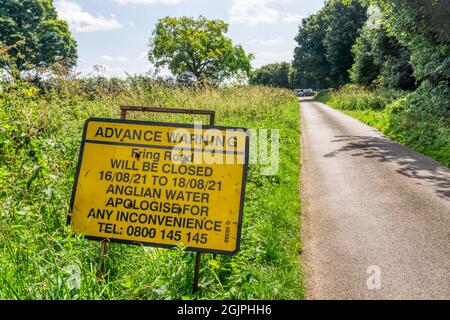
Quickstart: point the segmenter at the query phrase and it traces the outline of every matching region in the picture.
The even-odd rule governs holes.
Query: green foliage
[[[381,88],[370,90],[354,86],[346,86],[337,91],[322,91],[315,97],[320,101],[324,102],[353,116],[378,129],[388,136],[417,150],[436,159],[445,165],[450,166],[450,100],[447,85],[444,81],[436,87],[427,81],[414,92],[407,92],[385,89]]]
[[[298,257],[299,247],[299,134],[298,103],[290,91],[266,87],[208,88],[187,89],[140,77],[136,77],[120,81],[99,78],[67,81],[55,79],[43,89],[44,94],[29,84],[3,85],[0,96],[0,299],[275,299],[300,299],[303,295]],[[192,294],[194,255],[181,250],[166,250],[119,244],[112,244],[106,259],[107,276],[106,281],[98,283],[95,276],[98,259],[99,244],[76,236],[65,226],[84,120],[92,116],[118,118],[120,114],[118,106],[129,104],[208,109],[217,110],[217,125],[224,125],[280,129],[280,173],[276,176],[260,176],[257,164],[249,166],[241,246],[242,251],[234,257],[204,254],[201,265],[200,292]],[[206,120],[200,116],[162,115],[139,114],[129,114],[132,119],[191,123],[195,120]],[[79,287],[74,279],[77,275],[80,279]]]
[[[338,90],[326,90],[320,91],[318,95],[315,98],[323,102],[328,103],[332,106],[344,110],[366,110],[364,109],[378,110],[382,109],[387,105],[405,95],[404,91],[390,90],[384,88],[380,88],[372,90],[368,90],[363,87],[354,85],[347,85]]]
[[[318,87],[324,88],[332,86],[336,87],[348,82],[348,70],[353,82],[360,85],[379,85],[389,88],[399,88],[405,90],[412,90],[423,81],[427,80],[435,84],[445,81],[450,82],[450,37],[448,17],[450,13],[450,7],[447,0],[428,1],[424,0],[371,0],[353,1],[331,0],[318,13],[304,20],[296,39],[299,45],[295,51],[294,69],[291,77],[295,83],[309,84],[314,83]],[[366,22],[366,6],[375,12],[370,12]]]
[[[319,12],[304,19],[299,29],[299,32],[296,38],[298,45],[295,50],[293,66],[292,80],[295,85],[301,87],[312,87],[325,88],[333,86],[339,86],[350,81],[348,71],[353,63],[353,59],[351,48],[359,34],[359,30],[363,25],[366,19],[366,7],[362,5],[356,0],[347,1],[339,0],[329,0]]]
[[[250,83],[256,85],[265,85],[274,87],[287,88],[291,88],[289,76],[290,70],[291,69],[290,64],[286,62],[276,63],[266,65],[254,71],[250,80]]]
[[[331,89],[323,89],[316,93],[314,97],[314,99],[325,103],[326,101],[327,103],[330,99],[331,94],[333,91],[333,89],[329,88]]]
[[[350,77],[353,83],[368,86],[376,83],[377,84],[389,88],[399,88],[405,90],[413,89],[415,86],[415,80],[412,74],[413,70],[409,62],[409,52],[405,47],[401,46],[395,38],[389,36],[382,26],[376,28],[366,25],[362,30],[361,34],[356,41],[352,49],[354,56],[354,63],[350,71]]]
[[[173,74],[179,77],[183,77],[188,80],[193,77],[197,81],[215,84],[234,77],[248,77],[251,69],[250,61],[253,55],[246,55],[241,45],[234,46],[231,40],[224,35],[228,30],[228,24],[220,20],[209,20],[202,16],[197,19],[187,17],[175,18],[167,17],[159,20],[153,33],[150,43],[149,60],[158,67],[167,66]]]
[[[326,24],[323,14],[318,13],[303,19],[302,24],[299,29],[299,32],[295,39],[299,45],[295,48],[294,55],[293,68],[291,82],[295,87],[308,87],[323,88],[330,87],[330,82],[328,78],[330,71],[330,65],[327,60],[325,55],[326,51],[323,42],[326,30]]]
[[[361,85],[369,86],[379,77],[380,73],[380,67],[375,61],[373,50],[374,44],[374,40],[379,30],[364,28],[352,48],[352,52],[355,58],[354,63],[350,71],[350,78],[352,82],[356,84]]]
[[[77,48],[75,40],[72,38],[66,22],[57,19],[57,14],[51,0],[0,0],[0,51],[4,51],[0,56],[0,68],[5,70],[15,77],[17,77],[19,72],[51,67],[56,64],[62,65],[66,68],[72,67],[76,64],[77,56]]]
[[[408,95],[402,100],[392,105],[387,108],[391,114],[391,120],[386,130],[388,134],[395,137],[402,142],[416,149],[437,159],[446,165],[450,167],[450,98],[448,85],[444,82],[436,86],[432,85],[430,81],[425,81],[415,92]]]
[[[353,63],[353,57],[351,49],[367,17],[366,14],[367,8],[361,4],[359,0],[346,1],[346,3],[340,0],[334,0],[327,2],[324,11],[326,18],[326,23],[327,27],[323,43],[325,50],[325,56],[330,65],[330,72],[329,76],[333,86],[340,86],[349,82],[349,76],[348,71],[351,67]]]
[[[450,77],[450,37],[448,16],[450,15],[450,7],[447,0],[437,0],[433,1],[421,0],[373,0],[381,9],[385,26],[386,26],[388,34],[395,38],[410,51],[411,55],[410,62],[414,70],[414,76],[420,82],[427,80],[436,84],[442,81],[448,81]]]
[[[364,4],[376,9],[375,16],[369,15],[369,19],[352,49],[355,59],[350,74],[353,82],[360,85],[371,86],[371,90],[356,86],[346,86],[336,91],[324,91],[319,93],[316,98],[348,113],[377,128],[390,137],[432,157],[449,166],[450,162],[450,35],[449,21],[450,9],[448,0],[365,0]],[[395,90],[391,88],[417,89],[408,93]]]

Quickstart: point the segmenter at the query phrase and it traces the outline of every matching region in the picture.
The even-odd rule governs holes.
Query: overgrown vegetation
[[[291,83],[296,87],[301,87],[326,88],[340,86],[349,82],[349,76],[348,71],[351,67],[354,61],[351,50],[356,38],[360,35],[360,30],[366,20],[366,15],[367,7],[358,0],[328,0],[320,11],[304,19],[299,28],[299,32],[296,38],[298,45],[295,49],[294,53],[293,70],[291,78]]]
[[[47,69],[57,65],[61,67],[68,68],[75,66],[77,58],[77,45],[70,32],[66,22],[58,19],[57,12],[52,2],[48,0],[24,0],[18,1],[4,0],[0,0],[0,70],[8,73],[14,77],[20,77],[19,72],[27,71],[35,73],[43,68]]]
[[[352,48],[352,52],[354,56],[354,62],[349,73],[352,83],[365,86],[377,85],[382,87],[391,88],[399,88],[405,90],[413,90],[416,85],[412,67],[409,61],[410,55],[409,50],[398,42],[395,37],[390,36],[381,22],[376,16],[380,12],[376,9],[372,9],[373,11],[369,21],[362,29],[360,37],[358,37]]]
[[[450,166],[450,118],[445,107],[448,105],[448,96],[444,84],[438,87],[422,86],[415,92],[408,92],[397,90],[380,88],[371,90],[361,87],[349,85],[336,91],[330,90],[323,90],[316,95],[316,99],[345,112],[378,129],[391,138],[409,146],[420,152],[436,159],[446,166]]]
[[[325,90],[317,95],[317,99],[354,116],[379,129],[392,138],[432,157],[449,166],[450,161],[450,34],[448,26],[449,22],[450,7],[445,0],[430,1],[420,0],[330,0],[321,11],[305,20],[300,28],[294,64],[294,72],[299,79],[299,83],[316,84],[319,88],[338,87],[335,91]],[[347,68],[340,69],[342,81],[332,80],[332,62],[329,57],[329,44],[327,38],[331,31],[329,19],[346,20],[352,15],[356,7],[363,11],[367,10],[367,19],[358,27],[347,33],[340,23],[342,36],[348,40],[353,37],[353,45],[342,51],[334,50],[332,54],[337,54],[335,61],[342,62],[352,57],[353,63]],[[331,17],[330,13],[339,9],[343,13],[341,18]]]
[[[290,80],[290,76],[291,68],[290,64],[286,62],[282,62],[280,63],[276,63],[265,65],[253,71],[250,80],[250,84],[257,85],[263,85],[275,87],[286,88],[291,88]]]
[[[141,77],[120,81],[101,79],[55,81],[39,89],[24,83],[2,84],[0,96],[0,299],[256,299],[302,299],[303,291],[298,260],[299,243],[299,136],[298,103],[289,91],[259,87],[186,89],[152,81]],[[100,244],[76,236],[65,226],[83,124],[90,116],[118,118],[120,104],[158,105],[166,107],[205,108],[217,110],[217,125],[232,125],[253,128],[280,128],[280,173],[275,176],[261,176],[257,165],[250,165],[248,177],[241,246],[242,251],[234,257],[204,254],[201,267],[200,291],[193,296],[192,291],[194,255],[179,250],[164,250],[117,244],[112,244],[106,262],[108,272],[105,282],[98,283],[95,277]],[[132,117],[149,120],[191,122],[195,119],[190,116],[152,116],[137,114]]]

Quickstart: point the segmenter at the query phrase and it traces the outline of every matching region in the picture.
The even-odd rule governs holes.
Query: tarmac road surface
[[[375,129],[322,103],[315,102],[310,98],[303,98],[299,100],[302,120],[302,192],[303,196],[302,231],[303,247],[302,258],[306,274],[306,299],[450,299],[450,170],[429,158],[388,139]]]

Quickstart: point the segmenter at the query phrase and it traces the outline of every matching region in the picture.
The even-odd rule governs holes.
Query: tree
[[[408,49],[411,55],[410,62],[414,71],[414,76],[419,83],[423,81],[428,81],[433,85],[437,85],[443,82],[450,86],[450,22],[448,18],[450,14],[450,4],[448,0],[370,0],[370,3],[377,5],[381,10],[385,26],[388,34],[396,39],[400,44]]]
[[[47,68],[56,64],[64,65],[65,67],[70,68],[76,64],[77,56],[77,45],[70,33],[68,26],[66,22],[58,19],[56,10],[51,0],[0,0],[0,45],[7,53],[8,59],[4,54],[0,60],[0,67],[16,77],[23,71],[35,70],[39,68]]]
[[[354,57],[354,63],[351,69],[350,73],[350,77],[353,83],[366,86],[370,85],[379,77],[380,73],[380,67],[375,61],[373,50],[373,46],[374,38],[376,38],[376,30],[368,29],[364,29],[361,35],[357,39],[353,46],[352,50]]]
[[[293,66],[292,80],[298,85],[320,88],[342,85],[350,81],[348,72],[353,64],[353,57],[351,49],[366,19],[366,6],[361,4],[359,0],[329,0],[321,10],[315,14],[303,20],[296,38],[298,45],[295,50]]]
[[[326,5],[324,9],[326,17],[327,28],[323,42],[326,52],[326,58],[330,66],[330,80],[334,86],[340,86],[350,81],[348,71],[353,66],[353,56],[351,50],[353,45],[359,34],[361,29],[367,18],[366,12],[367,8],[358,0],[342,1],[344,0],[330,0]]]
[[[415,80],[412,75],[413,71],[409,61],[410,55],[408,49],[400,44],[396,39],[388,35],[384,27],[381,24],[376,27],[366,25],[363,29],[360,36],[357,40],[352,49],[354,56],[354,63],[350,72],[351,81],[360,85],[370,86],[375,80],[379,84],[389,88],[398,88],[406,90],[410,90],[415,88]]]
[[[166,17],[158,21],[149,45],[150,49],[148,56],[150,61],[157,67],[167,67],[176,76],[185,79],[191,78],[196,81],[217,84],[227,79],[245,76],[248,77],[250,73],[252,55],[246,55],[241,45],[234,46],[232,40],[225,36],[228,30],[228,24],[220,20],[209,20],[201,16],[197,19],[186,17],[176,18]]]
[[[299,28],[299,32],[295,39],[299,45],[295,49],[294,54],[293,69],[291,75],[291,84],[298,87],[305,87],[326,88],[330,86],[329,80],[330,66],[326,58],[326,52],[323,43],[326,26],[323,11],[302,20],[302,24]]]
[[[290,67],[290,63],[284,62],[279,63],[275,63],[266,65],[254,71],[250,80],[250,83],[256,85],[263,85],[275,87],[286,88],[290,88],[289,76],[291,65]]]

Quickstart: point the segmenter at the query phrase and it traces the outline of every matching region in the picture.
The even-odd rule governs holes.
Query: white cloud
[[[283,16],[282,21],[285,22],[301,22],[304,17],[305,19],[305,16],[303,15],[291,13],[285,13]]]
[[[272,63],[281,62],[289,62],[293,60],[293,50],[289,50],[285,51],[279,51],[273,52],[275,51],[265,52],[255,53],[255,59],[252,63],[253,67],[258,68],[264,65]]]
[[[233,4],[228,12],[230,15],[230,23],[242,24],[255,25],[262,23],[273,23],[277,21],[280,17],[280,13],[276,10],[268,7],[267,4],[273,1],[271,0],[233,0]]]
[[[148,55],[148,51],[144,51],[142,52],[138,55],[137,59],[145,59],[143,58],[147,59]]]
[[[271,6],[275,3],[280,4],[292,3],[292,0],[233,0],[233,6],[227,11],[230,15],[230,22],[237,24],[244,24],[252,26],[265,23],[272,24],[280,21],[285,22],[297,22],[303,17],[297,14],[278,11]]]
[[[110,19],[104,17],[100,15],[95,16],[83,10],[81,6],[76,3],[72,1],[66,0],[57,0],[55,3],[56,10],[57,9],[59,18],[67,21],[73,31],[80,32],[88,32],[104,30],[111,30],[123,27],[115,18],[112,14]]]
[[[288,40],[282,37],[276,37],[276,38],[264,40],[265,39],[254,39],[249,42],[249,44],[255,45],[263,47],[270,46],[275,46],[285,44],[287,41]]]
[[[125,62],[129,60],[128,58],[120,56],[116,57],[113,57],[108,55],[104,55],[100,57],[102,58],[102,59],[110,61]]]
[[[180,3],[185,1],[187,0],[113,0],[116,2],[120,4],[157,4],[172,5]]]

